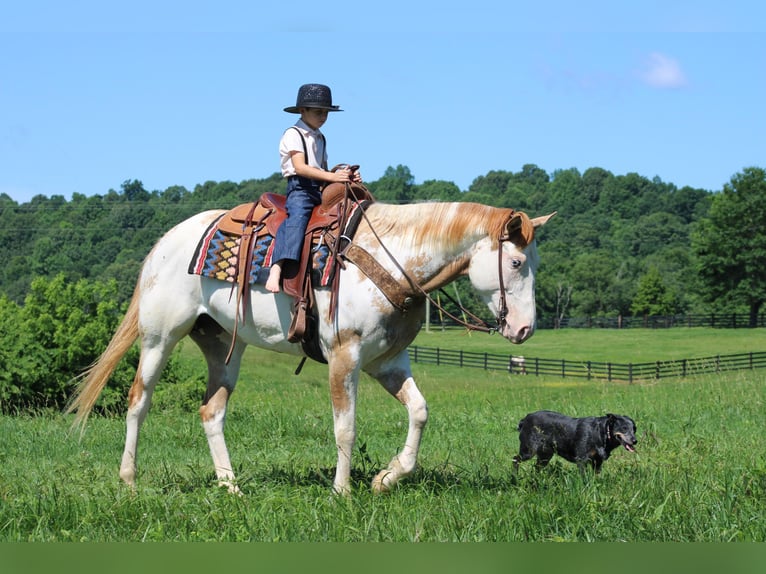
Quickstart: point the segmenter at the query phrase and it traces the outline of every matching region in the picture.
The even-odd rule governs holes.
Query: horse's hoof
[[[379,472],[374,478],[371,485],[373,491],[377,494],[389,493],[395,483],[393,480],[393,476],[391,471],[387,469]]]
[[[219,487],[227,489],[229,493],[240,496],[244,496],[237,484],[229,480],[221,480],[217,483]]]
[[[338,497],[343,498],[349,498],[351,495],[351,490],[349,486],[345,486],[333,485],[333,494]]]

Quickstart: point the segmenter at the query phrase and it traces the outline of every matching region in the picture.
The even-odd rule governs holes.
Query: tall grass
[[[430,416],[417,473],[388,496],[375,496],[369,489],[371,478],[403,444],[407,414],[377,384],[365,377],[360,384],[357,449],[354,454],[353,495],[347,499],[331,496],[335,452],[325,366],[308,363],[300,376],[293,375],[297,360],[254,349],[247,351],[240,384],[232,399],[226,434],[244,496],[234,496],[216,487],[207,445],[191,401],[172,402],[174,388],[167,388],[144,426],[140,451],[138,485],[135,493],[121,485],[116,473],[124,441],[124,420],[93,417],[84,438],[70,434],[68,416],[0,417],[0,541],[523,541],[761,541],[765,539],[766,459],[762,436],[766,372],[751,371],[635,385],[564,380],[441,367],[415,367],[415,377],[429,402]],[[529,462],[514,477],[509,470],[519,442],[515,427],[523,414],[543,407],[581,416],[615,412],[632,416],[638,424],[638,452],[615,451],[598,476],[580,475],[575,466],[557,459],[541,473]],[[184,346],[184,360],[197,361],[197,352]]]

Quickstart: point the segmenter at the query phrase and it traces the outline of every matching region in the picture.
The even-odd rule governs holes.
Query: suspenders
[[[323,153],[320,162],[322,169],[327,170],[327,164],[325,159],[326,151],[326,140],[324,135],[320,132],[320,136],[322,140],[323,146]],[[306,141],[301,131],[295,126],[291,126],[291,129],[295,129],[299,135],[301,139],[303,146],[304,156],[308,165],[308,157]]]

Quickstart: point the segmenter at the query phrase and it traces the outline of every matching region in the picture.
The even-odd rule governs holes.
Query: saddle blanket
[[[237,277],[241,237],[227,234],[218,229],[219,217],[208,227],[198,243],[188,269],[189,273],[232,283],[236,282]],[[256,238],[253,247],[253,257],[249,280],[249,284],[265,284],[267,278],[274,246],[274,236],[267,234]],[[329,248],[325,244],[320,244],[312,250],[312,283],[316,286],[328,286],[332,280],[334,265],[328,265]]]

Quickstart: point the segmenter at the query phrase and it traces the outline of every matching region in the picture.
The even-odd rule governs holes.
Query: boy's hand
[[[346,164],[342,164],[335,166],[331,171],[335,174],[336,178],[332,180],[341,183],[351,182],[358,183],[362,183],[362,177],[358,170],[360,166],[356,165],[350,166]]]
[[[344,167],[346,168],[339,169],[334,172],[334,181],[341,183],[352,182],[352,171],[348,167]]]

